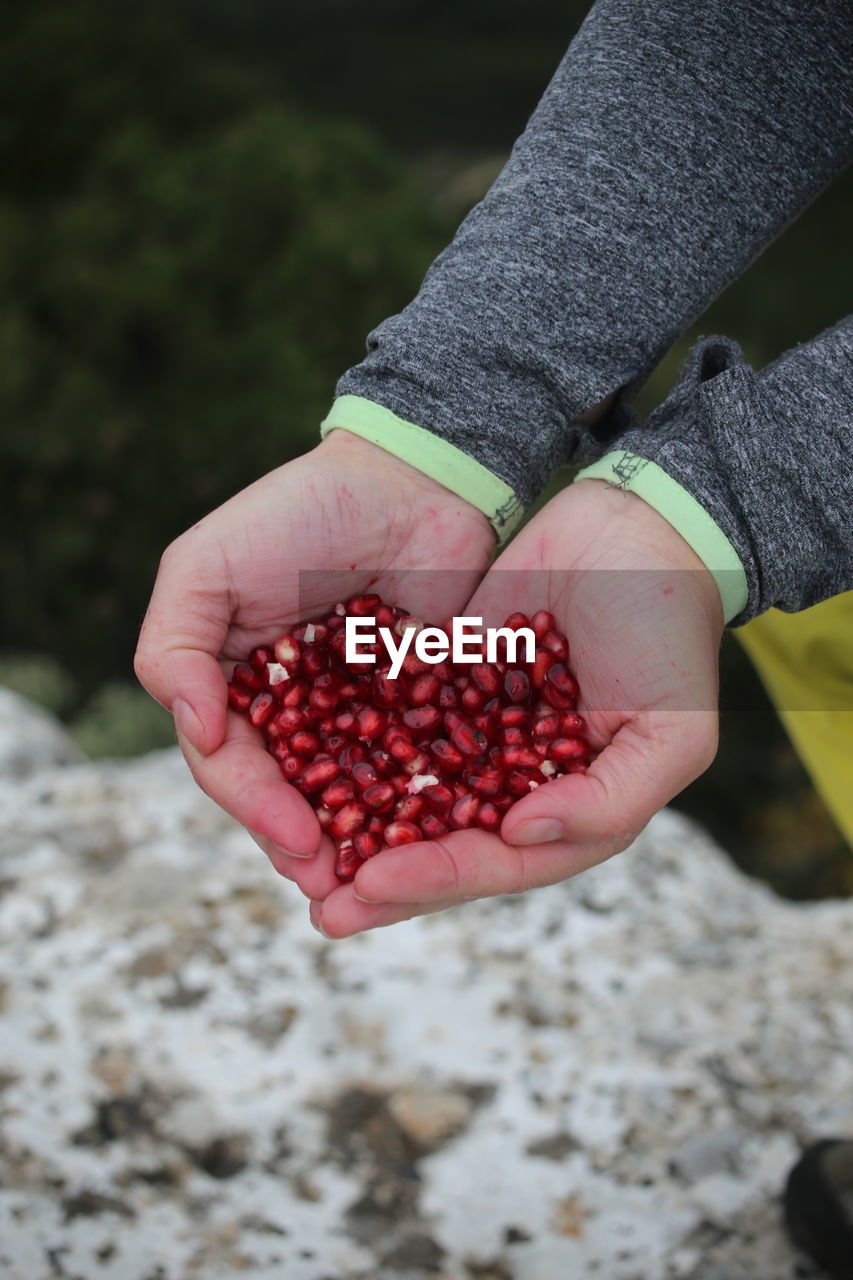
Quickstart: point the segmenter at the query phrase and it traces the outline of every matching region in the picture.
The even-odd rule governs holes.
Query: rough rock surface
[[[3,863],[0,884],[0,1273],[5,1279],[212,1280],[422,1280],[787,1280],[821,1274],[791,1251],[779,1224],[779,1189],[801,1142],[853,1130],[853,901],[793,907],[743,878],[694,826],[673,813],[662,813],[628,853],[570,883],[520,898],[496,900],[332,944],[310,930],[299,893],[276,877],[251,841],[194,788],[176,751],[125,763],[56,766],[57,755],[35,750],[31,770],[16,765],[0,782]],[[0,733],[24,741],[41,717],[18,705]]]

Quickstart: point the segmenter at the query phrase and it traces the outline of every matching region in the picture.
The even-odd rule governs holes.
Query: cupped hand
[[[234,663],[305,617],[322,615],[338,600],[368,589],[430,617],[460,608],[487,569],[495,539],[485,516],[450,491],[387,452],[343,430],[335,430],[315,450],[259,479],[178,538],[164,553],[140,637],[135,664],[137,676],[148,691],[174,715],[178,737],[192,773],[202,789],[251,831],[280,873],[295,879],[311,897],[329,892],[335,883],[330,842],[324,837],[326,857],[311,858],[321,846],[319,825],[309,804],[284,779],[254,727],[227,707],[226,679]]]
[[[498,625],[514,610],[551,609],[570,643],[570,664],[582,689],[579,709],[587,720],[589,741],[600,752],[586,773],[556,778],[519,801],[504,817],[499,836],[471,829],[431,841],[385,850],[359,868],[353,883],[337,886],[311,904],[312,921],[329,936],[339,937],[449,907],[467,899],[522,891],[563,880],[626,848],[656,812],[710,765],[717,747],[718,652],[723,623],[719,593],[709,572],[681,536],[641,498],[589,479],[562,491],[527,525],[491,569],[464,611]]]

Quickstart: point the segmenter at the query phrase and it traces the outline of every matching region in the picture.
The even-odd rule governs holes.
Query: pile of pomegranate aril
[[[335,872],[341,881],[351,880],[360,864],[387,846],[398,846],[472,827],[497,833],[505,813],[518,799],[557,776],[585,771],[593,756],[582,717],[575,710],[579,688],[568,666],[569,646],[550,611],[509,615],[504,628],[531,627],[537,641],[534,661],[508,663],[505,642],[499,638],[496,662],[427,664],[409,649],[397,679],[390,676],[391,658],[377,631],[386,626],[396,635],[424,624],[401,608],[384,604],[378,595],[362,595],[338,605],[322,620],[302,623],[270,645],[258,647],[234,667],[228,689],[229,704],[260,730],[285,779],[306,796],[337,849]],[[345,662],[345,617],[373,617],[378,639],[373,649],[360,641],[360,649],[374,652],[377,662]]]

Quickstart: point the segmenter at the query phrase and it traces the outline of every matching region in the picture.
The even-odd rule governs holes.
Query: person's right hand
[[[267,643],[303,618],[322,616],[339,600],[368,589],[427,617],[460,612],[490,562],[495,537],[487,520],[477,509],[390,453],[342,430],[335,430],[316,449],[256,481],[179,537],[164,553],[139,641],[134,669],[145,688],[174,715],[179,741],[195,780],[206,793],[250,830],[280,873],[297,881],[310,898],[323,898],[336,885],[331,855],[303,863],[320,848],[320,828],[310,804],[285,781],[256,729],[227,707],[226,677],[255,645]],[[315,570],[317,576],[300,580],[300,571]]]

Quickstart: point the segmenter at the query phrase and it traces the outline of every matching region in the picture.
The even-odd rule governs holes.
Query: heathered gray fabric
[[[629,397],[688,324],[801,210],[853,156],[853,4],[841,0],[597,0],[494,187],[463,223],[452,244],[433,264],[415,301],[368,336],[368,357],[342,377],[336,392],[366,397],[454,443],[510,484],[526,506],[535,499],[556,464],[589,460],[634,422]],[[711,515],[727,530],[735,518],[718,504],[735,502],[750,526],[750,554],[774,553],[773,518],[789,538],[788,504],[777,497],[777,517],[765,509],[764,480],[722,450],[712,461],[725,473],[717,487],[704,485]],[[616,407],[594,434],[572,420],[621,387]],[[755,583],[773,580],[764,563],[748,564],[751,602],[769,598]],[[820,480],[845,485],[846,456]],[[694,490],[688,450],[679,479]],[[699,446],[694,465],[699,474],[710,464]],[[811,483],[792,471],[788,484]],[[808,399],[808,388],[799,388],[797,405]],[[821,376],[821,364],[802,373]]]
[[[642,429],[629,430],[620,440],[620,448],[657,463],[709,511],[734,545],[746,570],[749,594],[744,612],[731,622],[737,626],[773,606],[796,611],[853,587],[853,319],[852,315],[811,342],[795,348],[758,373],[745,363],[735,343],[717,337],[704,340],[693,349],[675,389]]]

